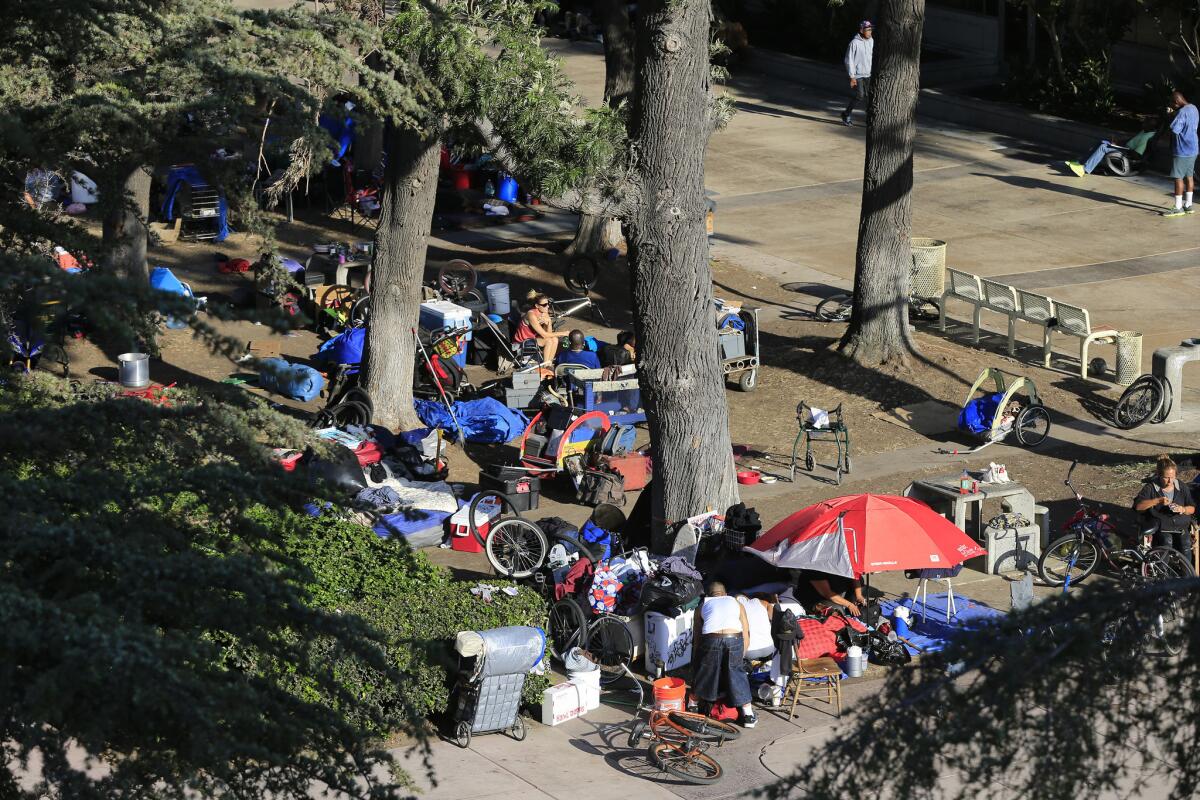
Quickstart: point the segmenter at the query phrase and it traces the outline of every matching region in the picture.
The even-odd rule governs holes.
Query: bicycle
[[[550,300],[550,314],[553,327],[561,320],[575,315],[584,310],[589,310],[593,321],[608,327],[608,321],[599,307],[589,296],[561,300]]]
[[[854,295],[838,293],[820,302],[816,307],[813,315],[818,319],[825,322],[848,322],[852,313]],[[939,314],[935,301],[910,295],[908,299],[910,319],[914,319],[927,321],[936,318]]]
[[[1064,586],[1064,592],[1093,573],[1102,559],[1110,571],[1126,579],[1160,579],[1190,577],[1194,574],[1191,566],[1179,551],[1169,547],[1151,547],[1149,533],[1142,532],[1140,539],[1133,548],[1112,549],[1109,542],[1121,537],[1107,515],[1088,505],[1070,479],[1078,462],[1073,460],[1064,483],[1072,492],[1080,507],[1063,528],[1071,532],[1051,542],[1038,559],[1038,569],[1043,581],[1052,586]]]
[[[1161,377],[1150,374],[1144,374],[1134,381],[1123,393],[1113,410],[1113,422],[1115,427],[1124,430],[1130,430],[1148,422],[1155,423],[1162,423],[1170,412],[1173,401],[1172,391],[1169,383]]]
[[[724,775],[721,765],[706,752],[711,745],[721,746],[740,737],[741,731],[734,725],[699,714],[680,710],[661,710],[645,705],[645,695],[642,682],[622,663],[618,677],[626,677],[632,680],[638,694],[635,716],[631,723],[627,742],[631,749],[640,748],[643,738],[651,740],[647,748],[649,761],[664,772],[689,783],[703,785],[716,783]],[[590,653],[584,651],[584,657],[590,657]],[[607,669],[597,662],[603,672]]]

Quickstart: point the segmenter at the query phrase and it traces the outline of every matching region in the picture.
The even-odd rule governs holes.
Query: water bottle
[[[492,180],[489,179],[486,183],[484,189],[485,196],[490,197],[495,197],[495,186]]]

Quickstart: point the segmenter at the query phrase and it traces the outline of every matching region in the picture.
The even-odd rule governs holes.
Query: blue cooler
[[[472,337],[471,327],[472,314],[471,310],[448,301],[440,300],[421,302],[419,314],[419,323],[422,328],[431,331],[436,331],[446,328],[460,328],[465,326],[468,330],[464,338],[469,342]],[[452,360],[461,367],[466,367],[466,345]]]

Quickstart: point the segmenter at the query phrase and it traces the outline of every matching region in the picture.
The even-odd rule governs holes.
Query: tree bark
[[[581,254],[593,255],[604,252],[619,245],[621,241],[621,227],[619,221],[609,216],[592,214],[584,212],[580,214],[577,230],[574,238],[564,251],[564,255],[569,257]]]
[[[366,387],[374,406],[374,422],[393,430],[410,430],[421,425],[414,412],[412,391],[415,350],[412,331],[417,325],[422,280],[435,201],[440,149],[439,137],[393,126],[388,131],[388,156],[381,203],[381,215],[375,242],[375,259],[372,269],[371,305],[365,356]]]
[[[124,178],[121,187],[121,197],[109,207],[102,220],[102,240],[107,260],[106,267],[113,275],[148,282],[148,264],[147,260],[149,200],[151,184],[150,168],[141,164],[121,169]],[[113,200],[102,196],[102,200]]]
[[[605,79],[604,100],[607,105],[615,108],[628,99],[633,90],[635,70],[634,47],[634,36],[625,0],[597,0],[595,7],[603,30],[605,65]]]
[[[903,365],[916,350],[908,323],[908,298],[910,291],[912,262],[911,253],[913,150],[916,130],[915,111],[919,88],[919,60],[925,0],[884,0],[879,17],[871,93],[868,110],[863,194],[856,257],[854,301],[850,324],[839,349],[860,363],[870,366],[894,362]]]
[[[722,364],[719,356],[707,238],[705,229],[704,154],[709,132],[709,31],[711,12],[708,0],[652,0],[639,6],[638,71],[631,118],[632,134],[640,156],[635,177],[638,206],[627,218],[640,375],[655,460],[655,477],[651,484],[652,536],[658,548],[665,544],[664,527],[710,509],[723,511],[737,500]]]

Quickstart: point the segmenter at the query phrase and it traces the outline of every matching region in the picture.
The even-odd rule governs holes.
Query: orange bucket
[[[685,681],[679,678],[671,677],[665,677],[653,681],[653,691],[656,711],[683,711],[687,686]]]

